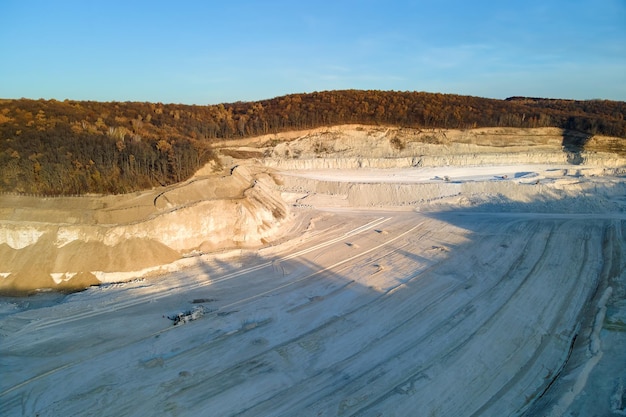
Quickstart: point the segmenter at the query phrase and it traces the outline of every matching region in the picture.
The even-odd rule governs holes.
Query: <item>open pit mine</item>
[[[5,416],[498,416],[626,416],[626,149],[623,139],[587,135],[555,128],[527,129],[420,130],[391,127],[349,125],[214,143],[222,165],[208,165],[181,184],[124,195],[47,198],[6,194],[0,196],[0,289],[7,297],[0,298],[0,415]]]

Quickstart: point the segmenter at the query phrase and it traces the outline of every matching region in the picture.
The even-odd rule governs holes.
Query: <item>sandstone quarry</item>
[[[0,297],[0,415],[93,415],[390,416],[515,416],[624,415],[626,411],[626,243],[626,154],[623,139],[586,135],[554,129],[417,130],[378,126],[342,126],[215,143],[222,167],[208,165],[183,184],[125,195],[48,198],[7,194],[0,196],[0,291],[14,295],[36,292],[30,297]]]
[[[564,179],[535,187],[524,186],[536,179],[500,183],[488,180],[459,183],[444,180],[447,167],[467,167],[530,164],[549,164],[560,168],[545,174],[573,179],[583,176],[605,177],[624,173],[626,157],[618,139],[568,132],[555,128],[528,129],[488,128],[469,130],[421,130],[390,127],[341,126],[216,143],[215,147],[221,153],[226,169],[220,173],[207,167],[187,182],[170,187],[125,195],[45,198],[5,194],[0,199],[0,292],[21,292],[43,289],[75,290],[103,282],[113,282],[166,272],[185,265],[180,260],[202,253],[226,249],[259,247],[280,236],[282,227],[290,221],[289,204],[281,198],[281,191],[303,192],[310,195],[343,195],[349,206],[410,206],[464,204],[492,198],[506,199],[511,203],[589,195],[593,192],[616,193],[615,187],[623,189],[623,182],[610,180],[589,184]],[[363,182],[347,172],[402,169],[438,169],[439,176],[412,181]],[[313,177],[318,170],[339,170],[337,178],[330,180]],[[292,172],[309,172],[308,177],[288,175]],[[580,204],[594,204],[592,196]]]
[[[277,234],[287,217],[288,209],[278,193],[273,179],[262,169],[250,170],[244,167],[234,167],[229,173],[198,175],[185,183],[163,189],[118,196],[95,196],[44,198],[7,195],[2,196],[2,216],[0,232],[1,290],[9,292],[21,292],[47,288],[63,290],[75,290],[103,282],[116,282],[165,271],[162,267],[194,254],[231,248],[258,247]]]

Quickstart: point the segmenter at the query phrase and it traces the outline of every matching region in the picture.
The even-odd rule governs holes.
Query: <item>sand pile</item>
[[[280,226],[288,220],[288,207],[281,201],[273,179],[262,170],[253,170],[243,167],[235,167],[228,175],[218,176],[198,177],[177,186],[125,196],[43,199],[29,197],[9,196],[2,200],[3,216],[0,223],[0,290],[7,293],[46,288],[65,290],[81,289],[94,284],[128,279],[159,272],[161,267],[191,254],[237,247],[253,247],[262,245],[280,232]]]

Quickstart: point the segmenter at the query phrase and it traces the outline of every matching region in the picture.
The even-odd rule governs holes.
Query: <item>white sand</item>
[[[0,302],[0,416],[84,416],[204,415],[219,416],[479,416],[570,415],[579,410],[600,415],[621,415],[626,375],[626,304],[624,184],[622,176],[596,175],[602,166],[503,165],[472,168],[408,168],[388,170],[282,172],[280,182],[283,196],[292,204],[290,222],[284,226],[282,239],[260,249],[239,250],[187,258],[188,268],[156,278],[101,286],[37,305],[36,300],[4,299]],[[206,309],[203,318],[175,327],[167,316],[201,305]],[[404,198],[421,185],[441,187],[437,198]]]

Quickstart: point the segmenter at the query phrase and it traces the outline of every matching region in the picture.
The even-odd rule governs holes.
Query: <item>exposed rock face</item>
[[[520,183],[443,183],[403,184],[356,183],[276,176],[273,170],[358,169],[368,168],[383,169],[540,163],[571,166],[572,179],[584,170],[584,175],[602,175],[607,168],[614,174],[623,173],[626,166],[625,140],[595,136],[591,137],[554,128],[528,129],[421,130],[384,127],[343,126],[217,143],[216,150],[222,154],[226,166],[235,167],[222,176],[203,172],[187,182],[163,189],[120,196],[47,198],[6,195],[0,196],[0,291],[7,292],[49,288],[65,290],[82,288],[97,283],[124,280],[162,271],[165,265],[176,268],[176,262],[193,254],[230,248],[257,247],[275,238],[289,219],[289,205],[281,197],[280,191],[343,194],[351,206],[412,205],[455,198],[456,204],[467,204],[473,198],[505,198],[527,202],[541,195],[551,198],[564,193],[570,195],[587,190],[568,187],[566,192],[556,184],[532,188]],[[624,183],[608,184],[612,190],[623,190]]]
[[[288,207],[280,198],[272,178],[261,170],[237,167],[227,176],[197,177],[185,183],[162,190],[124,196],[38,199],[19,196],[2,196],[2,216],[0,223],[0,290],[4,292],[21,292],[44,288],[63,290],[81,289],[97,283],[129,279],[146,274],[159,272],[161,266],[172,263],[190,253],[238,247],[253,247],[261,245],[279,232],[281,224],[288,220]]]
[[[423,130],[396,128],[350,126],[314,130],[265,150],[269,157],[264,159],[265,165],[282,169],[332,169],[426,167],[457,165],[474,166],[522,163],[587,164],[601,161],[603,167],[622,167],[626,158],[626,140],[600,136],[588,136],[555,128],[522,129],[510,128],[487,128],[468,130]]]

